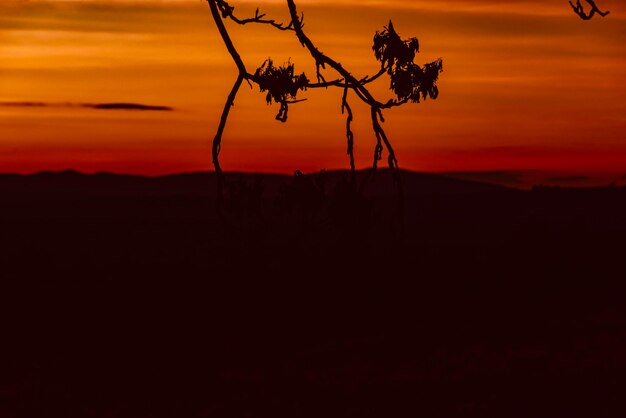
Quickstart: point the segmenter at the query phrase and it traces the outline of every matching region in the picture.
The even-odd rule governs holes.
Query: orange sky
[[[444,61],[439,98],[386,111],[386,130],[396,149],[401,167],[421,171],[507,170],[544,170],[588,173],[606,171],[626,173],[626,3],[615,0],[598,0],[612,14],[585,23],[574,15],[565,0],[392,0],[310,0],[297,3],[305,15],[306,31],[320,49],[337,60],[359,77],[375,73],[378,67],[371,51],[372,35],[391,19],[402,37],[418,36],[422,50],[415,61],[422,63],[442,57]],[[151,174],[210,169],[210,145],[224,101],[237,72],[212,23],[208,5],[201,0],[75,0],[71,1],[1,0],[0,5],[0,173],[72,168],[87,172],[106,171]],[[292,106],[286,125],[273,120],[278,108],[266,106],[263,94],[243,86],[224,136],[222,165],[225,170],[290,172],[348,167],[345,151],[345,120],[340,113],[341,90],[304,92],[309,101]],[[278,63],[290,60],[313,79],[314,66],[293,35],[264,27],[238,27],[226,22],[250,72],[270,56]],[[368,110],[353,97],[357,165],[364,168],[371,163],[374,141]],[[252,15],[257,5],[272,18],[288,21],[284,1],[232,1],[241,16]],[[174,111],[162,112],[93,109],[75,104],[125,102],[173,107]],[[372,88],[381,101],[390,98],[386,79]],[[42,106],[22,106],[23,102],[38,102]]]

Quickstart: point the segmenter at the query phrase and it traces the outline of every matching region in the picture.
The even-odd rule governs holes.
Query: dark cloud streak
[[[137,111],[173,111],[173,107],[165,106],[149,105],[133,103],[56,103],[34,102],[0,102],[0,107],[33,108],[87,108],[99,110],[114,110]]]
[[[83,107],[85,107],[102,110],[129,110],[152,111],[172,111],[173,108],[166,106],[159,106],[147,105],[132,103],[103,103],[101,104],[84,104]]]

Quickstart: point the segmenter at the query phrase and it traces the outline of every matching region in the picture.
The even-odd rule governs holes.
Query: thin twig
[[[250,24],[248,23],[266,24],[274,27],[282,31],[293,31],[292,23],[286,26],[282,23],[278,23],[272,19],[264,19],[265,14],[260,14],[257,7],[254,18],[249,18],[241,19],[235,16],[234,13],[235,8],[229,5],[226,1],[222,0],[215,0],[223,18],[229,18],[235,22],[241,25]]]
[[[346,126],[347,148],[347,153],[349,156],[350,161],[351,179],[351,185],[355,188],[356,180],[354,152],[354,135],[351,129],[351,124],[353,120],[353,113],[347,99],[349,88],[345,87],[342,99],[342,114],[347,111]]]
[[[610,13],[610,11],[603,12],[599,9],[594,0],[584,0],[589,4],[591,8],[588,14],[584,12],[584,8],[580,0],[577,0],[576,4],[573,4],[571,0],[569,3],[576,14],[583,20],[589,20],[593,18],[594,14],[598,14],[603,17],[604,17]]]

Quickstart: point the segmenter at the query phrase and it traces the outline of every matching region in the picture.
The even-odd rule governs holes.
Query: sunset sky
[[[574,15],[566,0],[341,0],[302,0],[297,3],[305,16],[305,30],[321,50],[341,63],[358,77],[376,73],[378,66],[371,50],[372,36],[391,20],[402,37],[418,36],[422,50],[415,61],[421,64],[442,57],[444,64],[439,98],[387,111],[385,128],[397,151],[400,167],[419,171],[532,170],[588,174],[626,172],[626,2],[614,0],[597,0],[611,15],[584,22]],[[0,5],[0,172],[28,173],[48,169],[158,174],[211,169],[210,146],[226,96],[236,77],[236,69],[213,24],[207,3],[201,0],[54,0],[1,0]],[[278,107],[265,105],[264,95],[244,84],[229,120],[223,142],[222,165],[225,170],[287,172],[349,167],[345,149],[345,120],[340,111],[342,91],[330,89],[299,93],[309,100],[292,106],[286,125],[274,120]],[[250,73],[270,56],[278,64],[289,60],[314,79],[314,63],[293,35],[263,26],[239,26],[226,22]],[[357,167],[370,166],[375,141],[367,109],[352,95]],[[257,6],[270,17],[288,23],[287,7],[284,1],[231,1],[240,17],[251,16]],[[169,111],[103,110],[94,105],[120,102],[173,108]],[[388,80],[383,78],[372,89],[382,102],[389,99]]]

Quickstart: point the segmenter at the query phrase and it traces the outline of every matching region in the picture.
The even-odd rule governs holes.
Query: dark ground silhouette
[[[404,172],[406,227],[403,235],[392,218],[395,192],[388,172],[381,171],[361,196],[346,193],[348,173],[331,172],[297,179],[286,176],[227,174],[225,192],[226,222],[218,222],[215,212],[215,179],[207,173],[148,178],[102,174],[87,176],[72,172],[0,176],[1,316],[0,417],[335,417],[497,417],[624,416],[623,389],[626,385],[626,310],[624,303],[626,268],[626,188],[570,189],[542,188],[524,191],[424,174]]]

